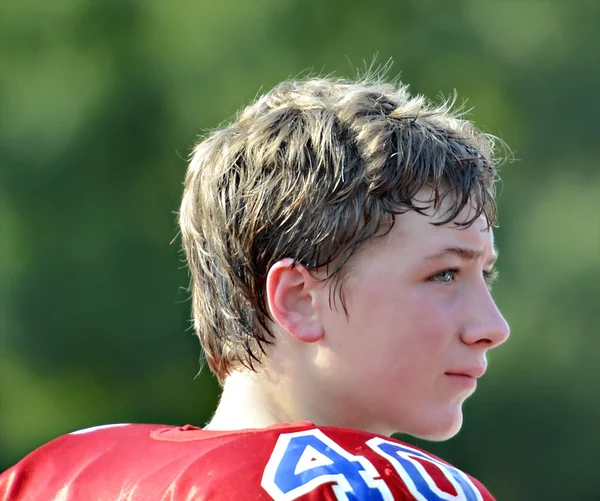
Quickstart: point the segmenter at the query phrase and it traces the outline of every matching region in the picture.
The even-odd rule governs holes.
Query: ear
[[[300,341],[309,342],[316,342],[324,336],[324,330],[318,314],[317,297],[323,285],[318,279],[314,278],[304,266],[297,264],[291,259],[284,259],[274,264],[270,269],[267,276],[266,287],[267,301],[273,319],[291,335]]]

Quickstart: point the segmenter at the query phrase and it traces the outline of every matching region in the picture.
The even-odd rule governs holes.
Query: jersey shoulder
[[[11,469],[0,476],[0,501],[32,499],[75,501],[100,499],[99,492],[113,500],[146,501],[156,499],[218,501],[241,499],[256,501],[325,501],[329,500],[364,501],[376,500],[425,501],[449,500],[476,501],[493,501],[492,497],[480,482],[442,460],[418,448],[390,438],[342,428],[318,427],[310,423],[302,422],[260,429],[231,432],[212,432],[191,426],[177,427],[158,425],[112,425],[85,429],[59,438],[36,450]]]
[[[160,463],[159,452],[153,449],[150,438],[153,431],[161,429],[164,425],[126,424],[112,424],[83,429],[59,437],[41,446],[29,454],[18,463],[0,475],[0,501],[17,501],[33,499],[40,499],[72,501],[96,498],[97,492],[106,492],[117,491],[127,484],[136,483],[136,477],[157,467]]]

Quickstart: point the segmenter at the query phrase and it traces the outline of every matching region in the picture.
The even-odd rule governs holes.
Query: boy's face
[[[350,261],[344,287],[348,317],[338,303],[336,308],[329,308],[327,290],[320,299],[319,313],[325,337],[315,347],[315,360],[319,367],[317,384],[322,388],[323,408],[334,413],[342,425],[384,433],[403,432],[414,436],[436,440],[447,439],[459,430],[462,423],[462,403],[475,391],[477,380],[487,368],[486,352],[508,340],[509,328],[490,295],[485,276],[492,268],[495,257],[492,232],[482,217],[466,229],[452,225],[432,226],[440,214],[425,216],[412,211],[399,216],[390,234],[369,244]],[[468,208],[455,221],[469,217]]]

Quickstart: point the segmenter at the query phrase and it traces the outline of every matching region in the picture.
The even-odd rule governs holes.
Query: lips
[[[482,377],[486,371],[487,368],[485,364],[478,365],[459,369],[454,369],[446,372],[447,375],[452,375],[468,377],[475,379]]]

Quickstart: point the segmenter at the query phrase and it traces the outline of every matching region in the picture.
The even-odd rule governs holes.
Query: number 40
[[[261,485],[275,501],[293,501],[324,484],[331,484],[336,499],[340,501],[393,501],[393,494],[372,463],[365,457],[351,454],[317,429],[280,435],[276,445],[264,471]],[[366,442],[367,446],[390,462],[402,480],[407,489],[417,501],[482,501],[482,495],[469,478],[463,472],[432,457],[418,450],[396,442],[377,437]],[[435,465],[453,486],[457,494],[453,495],[442,491],[417,458]]]

